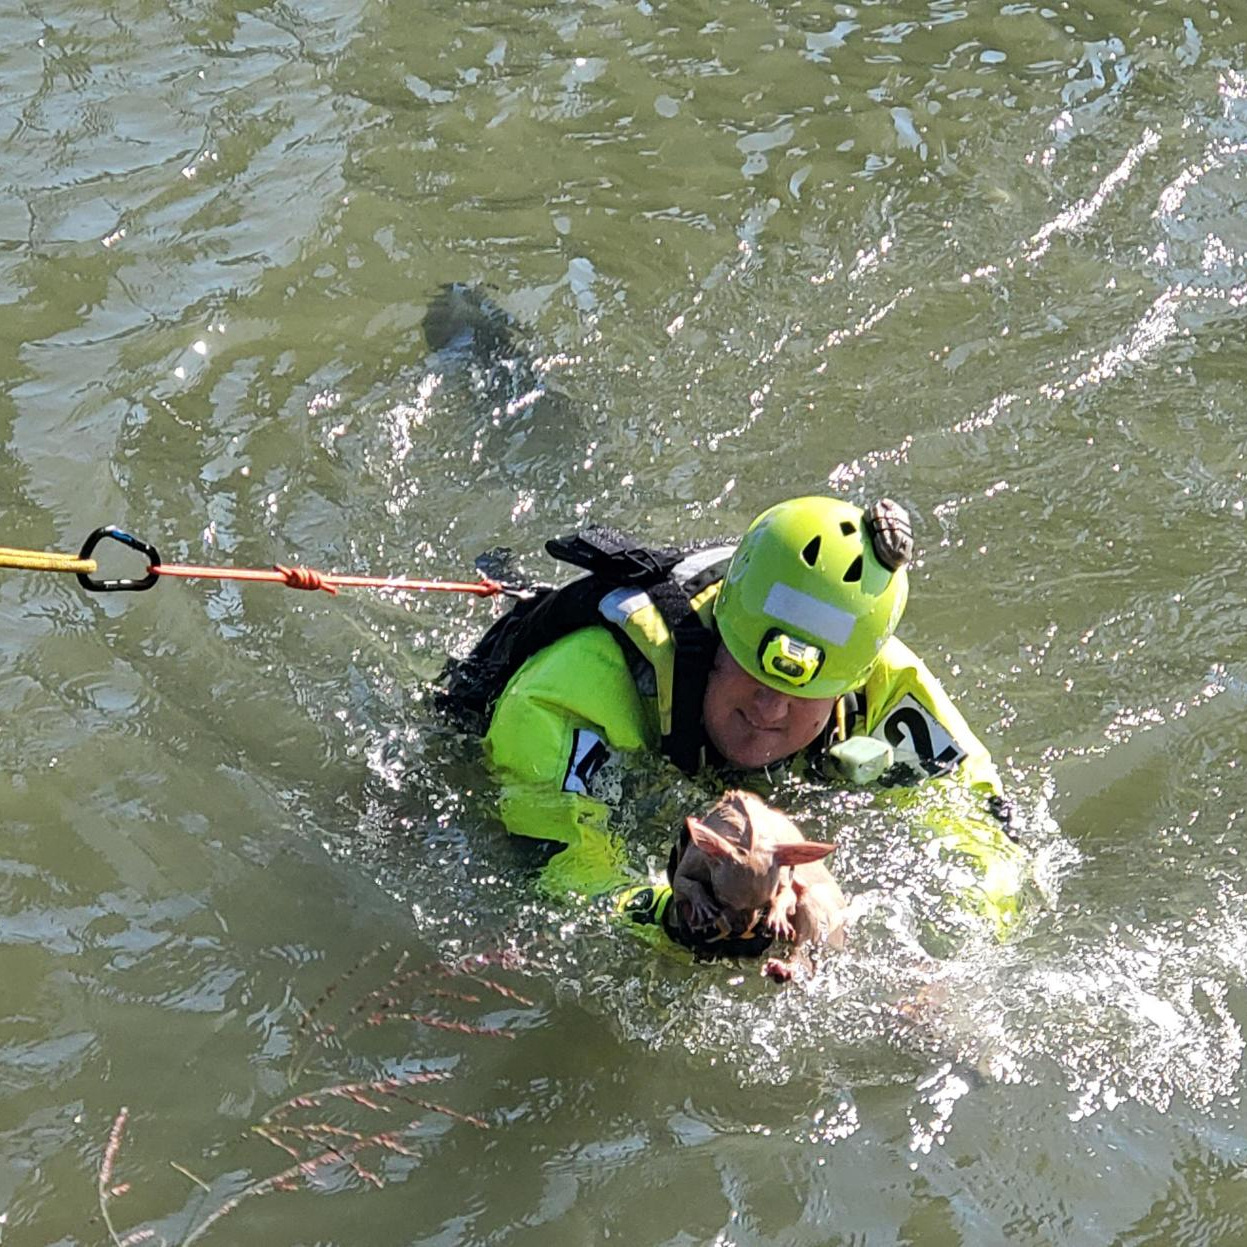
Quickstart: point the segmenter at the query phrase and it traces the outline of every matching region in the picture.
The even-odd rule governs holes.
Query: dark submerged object
[[[511,317],[477,287],[454,281],[442,286],[428,306],[423,321],[423,330],[430,349],[434,351],[468,355],[487,366],[516,353],[513,332],[516,324]]]
[[[470,373],[473,386],[493,407],[493,423],[509,423],[522,418],[538,427],[563,431],[575,415],[570,401],[550,385],[538,362],[519,339],[520,326],[480,285],[454,281],[441,286],[428,305],[422,322],[428,347],[453,368],[456,364]]]

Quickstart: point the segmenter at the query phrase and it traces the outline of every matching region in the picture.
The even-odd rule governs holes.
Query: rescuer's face
[[[729,764],[748,770],[757,769],[797,753],[812,742],[826,726],[834,706],[834,698],[820,699],[800,698],[771,688],[755,679],[736,663],[724,645],[720,645],[708,680],[703,702],[703,724],[711,743]]]

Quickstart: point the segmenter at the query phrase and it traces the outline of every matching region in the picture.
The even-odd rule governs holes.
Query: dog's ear
[[[834,844],[821,842],[800,841],[776,844],[773,848],[774,861],[781,866],[796,866],[821,860],[834,851]]]
[[[736,846],[728,839],[694,816],[687,816],[686,825],[692,843],[708,857],[718,859],[734,859],[738,854]]]

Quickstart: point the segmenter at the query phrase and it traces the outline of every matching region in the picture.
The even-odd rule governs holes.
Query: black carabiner
[[[142,591],[149,589],[158,581],[160,575],[154,569],[160,565],[162,560],[156,548],[112,525],[96,528],[86,539],[79,554],[80,559],[88,559],[101,540],[108,538],[134,549],[145,555],[148,560],[148,574],[141,579],[96,579],[86,573],[77,573],[77,579],[82,587],[93,592]]]

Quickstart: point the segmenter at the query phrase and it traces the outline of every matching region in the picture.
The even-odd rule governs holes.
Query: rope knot
[[[287,587],[308,591],[323,590],[332,595],[336,595],[338,591],[337,587],[327,581],[322,573],[308,567],[288,567],[278,564],[273,564],[274,570],[281,574]]]

